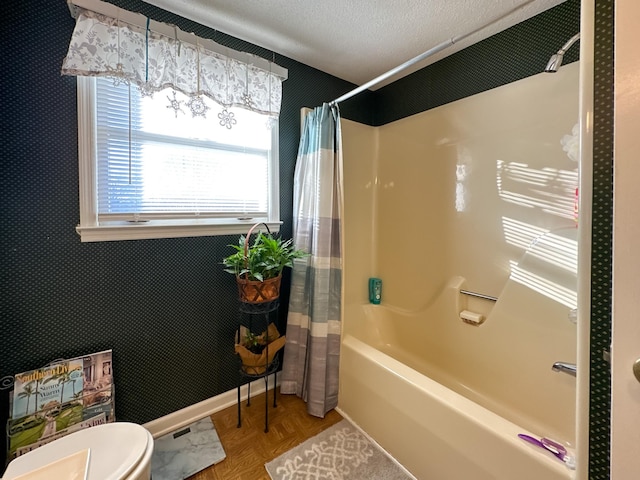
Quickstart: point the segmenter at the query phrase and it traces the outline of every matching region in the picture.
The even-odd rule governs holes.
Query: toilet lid
[[[9,464],[4,477],[9,479],[29,472],[79,451],[89,448],[90,454],[88,480],[119,480],[125,478],[136,466],[144,454],[148,446],[148,433],[142,426],[133,423],[117,422],[88,428],[73,433],[38,448],[15,459]]]

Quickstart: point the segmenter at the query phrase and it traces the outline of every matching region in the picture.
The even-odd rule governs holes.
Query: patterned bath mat
[[[375,479],[394,480],[408,480],[413,478],[400,467],[350,423],[345,419],[301,444],[265,465],[267,471],[273,480],[371,480]]]

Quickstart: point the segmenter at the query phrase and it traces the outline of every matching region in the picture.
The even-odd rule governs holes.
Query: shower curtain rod
[[[475,29],[465,34],[453,37],[394,68],[330,102],[329,105],[333,106],[358,94],[417,63],[472,35],[495,23],[500,21],[537,0],[529,0],[524,3],[512,9],[506,13]]]

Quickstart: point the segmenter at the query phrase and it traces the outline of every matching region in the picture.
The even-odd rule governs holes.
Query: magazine
[[[108,422],[114,421],[113,383],[112,366],[112,349],[82,357],[83,365],[83,393],[82,397],[83,407],[83,419],[91,418],[100,413],[105,413]]]
[[[112,350],[107,350],[84,356],[55,362],[45,367],[15,375],[14,390],[11,401],[12,418],[8,421],[7,429],[10,457],[23,453],[74,431],[101,423],[115,422],[113,373],[112,368]]]
[[[26,417],[44,409],[59,407],[63,404],[77,400],[82,395],[83,385],[83,362],[81,358],[55,363],[43,368],[29,371],[15,375],[12,414],[12,418]]]
[[[44,445],[64,436],[77,431],[94,426],[108,423],[104,413],[87,420],[82,421],[45,438],[39,440],[26,446],[13,449],[12,454],[14,451],[16,457],[20,456],[43,445]]]

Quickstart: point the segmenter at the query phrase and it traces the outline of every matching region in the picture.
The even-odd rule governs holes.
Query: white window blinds
[[[220,122],[213,122],[188,115],[182,115],[167,106],[167,98],[175,100],[181,108],[188,99],[178,92],[174,98],[171,89],[156,93],[153,98],[141,95],[139,89],[125,84],[114,85],[113,80],[98,78],[96,82],[96,134],[98,221],[120,220],[141,221],[161,218],[226,217],[230,218],[267,217],[269,202],[269,165],[271,146],[271,133],[265,122],[265,117],[246,110],[225,110],[231,119],[239,120],[232,130],[225,127],[224,119],[219,114]]]

